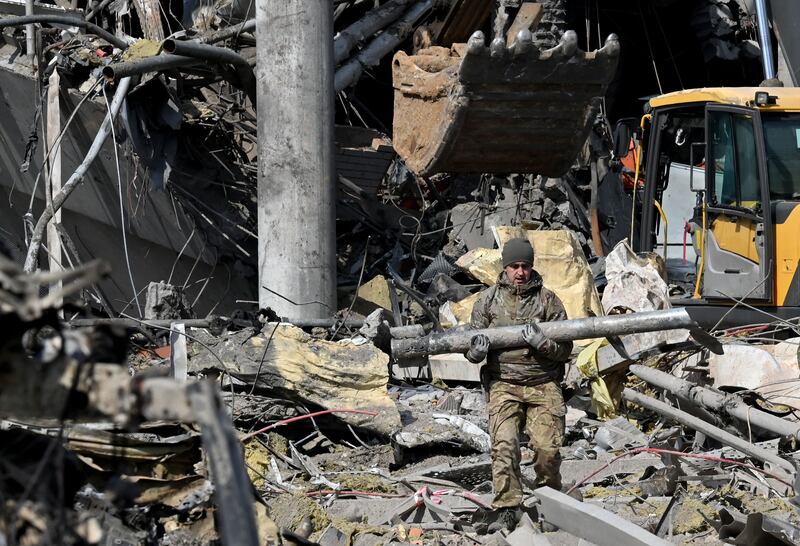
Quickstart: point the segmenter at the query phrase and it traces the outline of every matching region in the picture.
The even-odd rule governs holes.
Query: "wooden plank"
[[[163,27],[161,21],[161,8],[159,0],[134,0],[134,4],[144,36],[144,38],[159,42],[163,41],[165,37]]]
[[[507,46],[510,47],[513,43],[519,31],[527,28],[532,31],[537,27],[543,15],[543,5],[537,2],[523,2],[515,18],[508,29],[507,36]]]

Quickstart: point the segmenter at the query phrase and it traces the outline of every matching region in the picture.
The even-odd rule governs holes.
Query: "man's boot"
[[[488,527],[488,532],[492,533],[505,530],[510,532],[514,530],[519,522],[520,512],[518,508],[514,507],[502,508],[496,510],[496,517],[492,523]]]

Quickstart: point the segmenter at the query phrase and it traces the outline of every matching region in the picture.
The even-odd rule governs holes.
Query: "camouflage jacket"
[[[519,287],[513,286],[506,277],[505,273],[501,273],[497,283],[483,292],[473,307],[470,324],[472,329],[528,324],[532,322],[544,322],[566,320],[566,314],[562,302],[554,293],[543,286],[541,276],[534,270],[529,282]],[[561,381],[564,371],[564,362],[568,360],[572,350],[572,342],[552,342],[555,346],[546,357],[528,348],[521,348],[490,350],[487,360],[487,365],[482,372],[488,374],[488,379],[498,379],[512,383],[524,385],[535,385],[550,381]]]

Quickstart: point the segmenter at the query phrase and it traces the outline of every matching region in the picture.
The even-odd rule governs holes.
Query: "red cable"
[[[301,420],[331,413],[349,413],[364,414],[372,416],[378,415],[378,412],[362,410],[338,409],[329,409],[293,417],[274,423],[256,431],[247,434],[241,438],[241,442],[247,440],[258,434],[262,433],[277,427]]]
[[[784,480],[776,474],[771,472],[740,461],[703,454],[696,454],[658,448],[642,447],[624,453],[612,459],[593,472],[574,484],[565,494],[569,494],[590,479],[608,467],[619,459],[638,453],[644,452],[675,455],[680,457],[701,459],[716,462],[737,465],[753,470],[773,478],[785,485],[790,486],[794,491],[794,486]]]

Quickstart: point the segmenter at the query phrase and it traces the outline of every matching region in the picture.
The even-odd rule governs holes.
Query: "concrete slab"
[[[429,362],[431,374],[433,378],[439,378],[444,381],[475,382],[480,382],[480,365],[471,363],[462,354],[454,353],[450,354],[433,355],[429,357]]]

